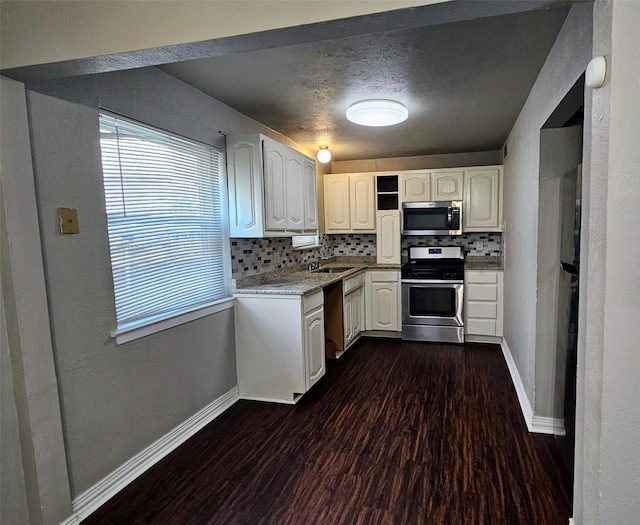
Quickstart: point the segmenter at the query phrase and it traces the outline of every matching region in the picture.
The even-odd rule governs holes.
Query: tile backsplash
[[[231,238],[231,247],[232,279],[269,272],[288,267],[334,256],[376,256],[376,234],[347,234],[327,235],[321,234],[319,237],[320,247],[302,250],[294,250],[291,245],[291,238],[248,239]],[[500,256],[502,252],[502,235],[498,232],[494,233],[470,233],[459,236],[407,236],[402,238],[402,257],[407,258],[408,247],[413,245],[428,246],[462,246],[467,256]],[[482,249],[475,249],[478,242],[483,244]]]
[[[481,233],[468,233],[458,236],[403,236],[402,241],[402,257],[408,257],[408,248],[413,245],[424,246],[459,246],[464,248],[465,256],[500,256],[502,253],[502,236],[500,232],[483,232]],[[478,243],[482,243],[482,248],[476,248]]]

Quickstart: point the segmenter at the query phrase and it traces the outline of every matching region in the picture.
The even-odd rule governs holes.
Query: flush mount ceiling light
[[[317,153],[317,160],[322,163],[328,163],[331,159],[331,154],[328,148],[328,146],[320,146],[320,148],[318,152]]]
[[[400,103],[392,100],[375,99],[356,102],[347,109],[346,114],[347,119],[353,123],[365,126],[373,126],[377,127],[394,125],[404,121],[408,118],[408,111],[406,107]]]

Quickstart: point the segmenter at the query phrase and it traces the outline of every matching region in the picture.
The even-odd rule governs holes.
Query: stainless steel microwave
[[[402,235],[462,235],[462,201],[432,201],[430,202],[405,202],[402,206]]]

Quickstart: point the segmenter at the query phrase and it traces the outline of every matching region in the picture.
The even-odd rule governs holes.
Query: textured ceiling
[[[328,144],[335,160],[345,160],[499,149],[513,125],[568,12],[568,6],[432,26],[396,30],[219,56],[162,66],[165,71],[311,149]],[[388,128],[366,128],[350,123],[344,116],[348,105],[363,98],[390,98],[404,103],[410,111],[407,122]]]

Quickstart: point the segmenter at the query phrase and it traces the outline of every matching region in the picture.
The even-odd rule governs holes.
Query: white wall
[[[640,214],[637,209],[640,198],[640,105],[638,99],[640,80],[638,65],[640,3],[624,1],[608,2],[597,0],[594,9],[593,54],[606,56],[609,71],[604,86],[590,92],[592,137],[585,156],[589,161],[585,175],[588,227],[582,245],[586,259],[582,263],[580,327],[578,355],[577,464],[574,493],[576,522],[581,525],[637,523],[640,512],[640,392],[638,385],[640,362],[637,329],[640,316]]]
[[[508,155],[504,162],[505,274],[504,278],[505,304],[504,335],[512,353],[530,403],[536,413],[534,390],[537,383],[535,373],[537,278],[539,183],[540,157],[540,129],[561,100],[584,71],[591,55],[591,4],[579,4],[572,8],[516,122],[507,139]]]

